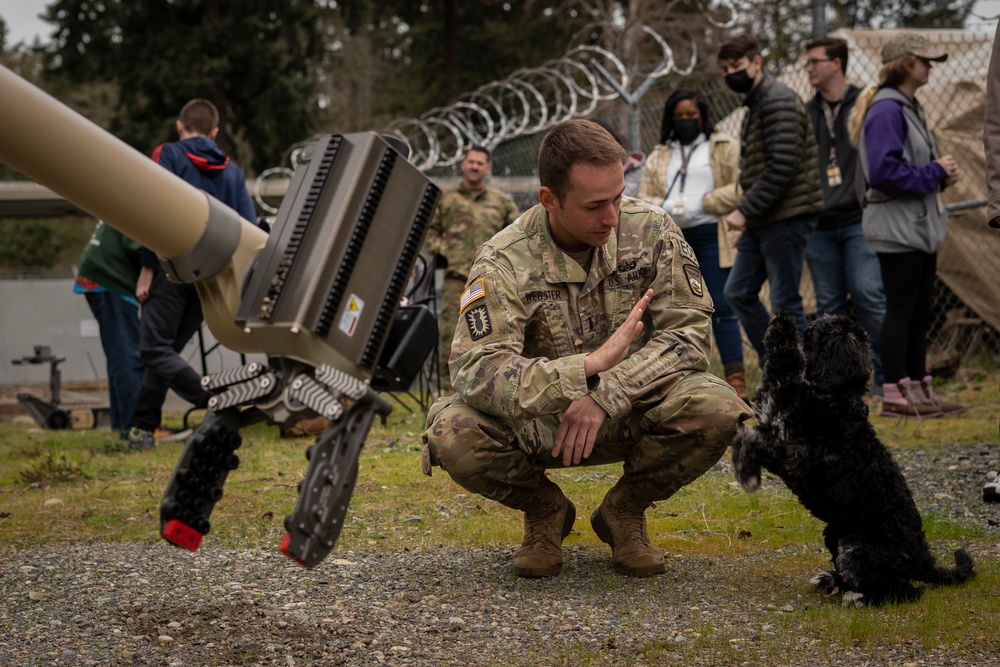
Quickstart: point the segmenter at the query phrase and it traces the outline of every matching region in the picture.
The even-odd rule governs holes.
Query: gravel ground
[[[668,555],[666,576],[632,581],[610,571],[608,551],[587,546],[567,546],[567,566],[558,578],[532,581],[516,580],[511,574],[511,548],[421,550],[382,554],[335,551],[318,569],[303,570],[273,549],[229,550],[209,545],[194,554],[160,543],[100,544],[42,548],[0,553],[0,665],[415,665],[577,665],[583,658],[596,665],[648,665],[648,646],[661,645],[670,665],[996,665],[997,637],[988,648],[936,649],[908,643],[840,644],[801,625],[807,610],[829,603],[808,588],[800,572],[788,572],[781,561],[802,554],[791,548],[767,551],[735,561]],[[1000,467],[1000,443],[897,452],[921,509],[984,528],[992,539],[973,550],[978,562],[1000,561],[1000,504],[983,504],[980,491],[988,473]],[[767,578],[768,599],[745,596],[739,582],[747,577]],[[753,648],[758,640],[778,641],[778,653],[759,657]],[[712,473],[723,483],[732,478],[726,459]],[[815,546],[816,567],[824,566],[821,545]]]

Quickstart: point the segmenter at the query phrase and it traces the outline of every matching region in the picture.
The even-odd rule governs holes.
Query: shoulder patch
[[[459,312],[464,311],[468,305],[484,297],[485,295],[485,287],[483,279],[479,279],[467,288],[460,297],[460,303]]]
[[[697,262],[697,257],[692,247],[688,243],[682,234],[678,234],[680,243],[679,244],[679,250],[681,255],[693,262]]]
[[[683,268],[689,288],[696,297],[704,297],[704,285],[702,275],[698,266],[693,264],[685,263]]]
[[[477,341],[491,334],[493,330],[487,304],[483,304],[464,312],[463,317],[467,325],[472,340]]]

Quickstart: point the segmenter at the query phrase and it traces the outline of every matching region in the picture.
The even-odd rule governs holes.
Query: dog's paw
[[[809,582],[816,588],[828,594],[834,593],[837,589],[837,584],[833,573],[826,571],[822,571],[812,578]]]
[[[761,478],[760,474],[750,474],[737,472],[737,480],[746,493],[754,493],[760,486],[761,482]]]
[[[854,591],[844,592],[842,600],[843,607],[853,607],[860,608],[865,606],[865,598],[862,593]]]
[[[799,341],[799,336],[798,327],[794,317],[787,313],[779,313],[772,317],[765,332],[764,345],[769,352],[781,347],[798,345]]]

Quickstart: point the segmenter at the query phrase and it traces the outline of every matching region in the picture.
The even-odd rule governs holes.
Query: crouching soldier
[[[650,544],[644,512],[654,502],[666,499],[713,467],[751,411],[729,385],[709,372],[712,305],[694,255],[680,231],[662,209],[643,202],[622,199],[624,151],[606,130],[588,120],[571,120],[556,126],[544,138],[539,153],[540,202],[479,249],[463,295],[450,362],[456,395],[439,400],[430,411],[424,438],[424,472],[440,465],[461,487],[524,513],[524,540],[513,558],[515,574],[524,577],[557,576],[563,565],[561,543],[574,526],[576,507],[546,474],[546,469],[624,462],[624,474],[589,518],[595,533],[611,547],[614,569],[629,576],[646,576],[665,572],[663,553]]]

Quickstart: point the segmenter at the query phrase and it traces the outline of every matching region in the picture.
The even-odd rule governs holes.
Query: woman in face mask
[[[707,287],[714,302],[713,328],[726,379],[743,399],[747,398],[741,334],[738,320],[722,293],[736,253],[719,218],[733,211],[741,193],[737,184],[739,172],[739,141],[727,135],[715,132],[706,101],[698,91],[681,89],[674,92],[665,103],[660,140],[648,157],[639,190],[639,197],[663,207],[682,231],[695,253]]]

